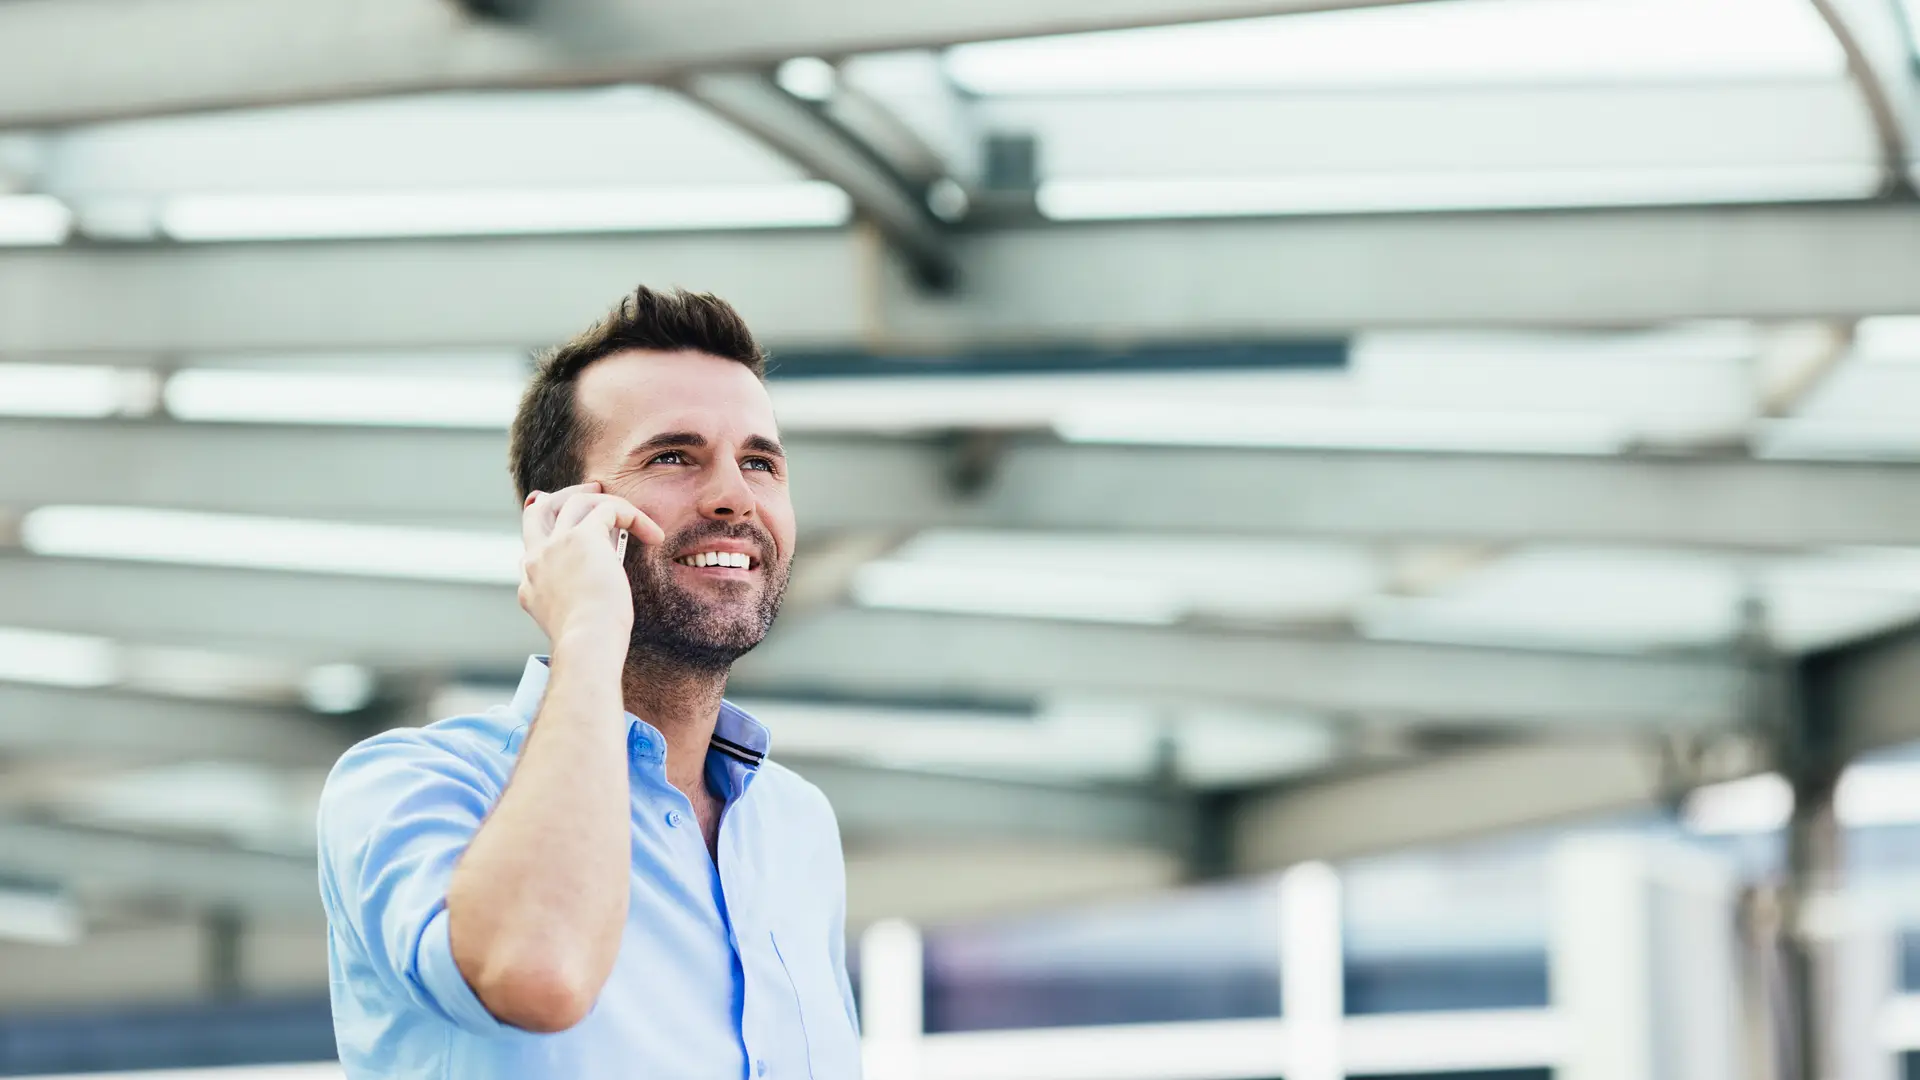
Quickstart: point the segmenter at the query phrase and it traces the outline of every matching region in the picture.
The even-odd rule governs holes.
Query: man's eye
[[[743,467],[771,472],[776,471],[773,463],[770,459],[762,457],[755,457],[744,460]]]
[[[650,464],[685,464],[685,455],[681,450],[664,451],[651,460]]]

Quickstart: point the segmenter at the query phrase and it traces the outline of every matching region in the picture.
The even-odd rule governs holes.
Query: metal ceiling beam
[[[979,520],[1025,527],[1346,537],[1378,540],[1435,539],[1525,543],[1567,541],[1719,546],[1760,549],[1855,543],[1920,542],[1920,508],[1912,509],[1920,469],[1894,464],[1762,461],[1732,457],[1674,458],[1511,456],[1079,446],[1036,441],[1008,451],[982,499]]]
[[[1166,887],[1178,880],[1179,860],[1155,849],[1058,842],[1020,834],[989,843],[951,844],[937,837],[899,837],[879,848],[851,841],[847,852],[850,925],[855,929],[882,916],[932,920],[960,919]],[[221,911],[272,924],[307,925],[322,914],[312,856],[290,855],[112,832],[50,822],[0,819],[0,874],[62,885],[83,899],[120,911],[139,903],[189,911]]]
[[[671,79],[690,71],[767,64],[798,55],[836,56],[882,49],[935,46],[980,39],[1371,5],[1388,0],[1215,0],[1199,5],[1170,0],[990,0],[962,5],[916,0],[879,5],[766,5],[743,0],[690,4],[625,3],[618,0],[555,0],[511,5],[530,13],[520,22],[476,18],[441,0],[169,0],[15,0],[0,7],[0,127],[64,125],[108,118],[440,90],[578,85]]]
[[[820,179],[828,180],[847,192],[858,214],[873,224],[911,268],[918,283],[943,292],[955,286],[956,264],[947,230],[931,213],[923,196],[872,149],[827,116],[824,111],[787,93],[765,74],[750,71],[696,72],[680,85],[690,97],[765,142]]]
[[[232,351],[279,352],[463,347],[539,348],[569,339],[639,283],[683,285],[724,295],[774,347],[839,346],[863,339],[870,324],[859,283],[869,254],[853,229],[781,232],[409,242],[270,244],[0,250],[0,353],[116,351],[150,354]]]
[[[1229,814],[1229,865],[1236,874],[1264,872],[1307,861],[1347,858],[1416,845],[1443,843],[1504,831],[1658,806],[1669,781],[1656,742],[1622,739],[1587,739],[1519,744],[1451,754],[1374,773],[1329,779],[1243,797]]]
[[[88,422],[0,419],[0,460],[60,462],[58,470],[15,469],[0,478],[0,507],[72,503],[175,508],[313,519],[381,522],[513,533],[517,528],[519,504],[506,469],[506,432],[490,431],[116,421]],[[792,485],[805,530],[818,532],[944,522],[958,511],[942,474],[945,455],[931,442],[799,436],[786,440],[797,465]]]
[[[637,282],[686,284],[728,296],[775,350],[810,347],[940,350],[1090,341],[1212,341],[1341,333],[1364,327],[1637,325],[1697,317],[1851,318],[1920,309],[1920,205],[1867,204],[1119,223],[991,230],[960,237],[955,252],[966,289],[952,297],[928,297],[904,268],[883,261],[879,281],[858,230],[439,241],[25,249],[0,252],[0,353],[275,351],[535,346],[566,339]]]
[[[1740,720],[1744,674],[1732,663],[1704,657],[1628,657],[1369,641],[1288,637],[1186,628],[1157,628],[845,610],[814,615],[783,628],[736,667],[733,683],[741,692],[810,691],[859,697],[940,696],[1032,696],[1069,692],[1187,705],[1212,700],[1347,714],[1385,714],[1464,723],[1685,730],[1731,726]]]
[[[155,764],[172,761],[230,760],[288,766],[329,763],[352,742],[348,728],[302,711],[200,699],[168,698],[103,690],[81,690],[0,682],[0,754],[20,758],[52,758],[114,764]]]
[[[1876,637],[1800,660],[1803,689],[1820,697],[1813,707],[1835,725],[1830,734],[1837,738],[1839,755],[1843,759],[1920,740],[1920,624],[1897,629]]]
[[[820,691],[865,698],[1023,696],[1072,691],[1183,704],[1212,700],[1337,712],[1373,712],[1458,722],[1531,725],[1627,725],[1663,729],[1717,728],[1739,721],[1744,676],[1732,663],[1708,657],[1631,657],[1276,636],[1199,629],[1135,627],[844,610],[783,620],[770,640],[738,665],[733,686],[739,694]],[[0,624],[109,635],[146,643],[186,642],[238,652],[358,661],[380,668],[513,672],[543,643],[505,588],[12,556],[0,558]]]
[[[263,917],[313,916],[321,911],[313,857],[266,853],[227,846],[171,840],[43,822],[0,820],[0,872],[16,878],[60,884],[86,897],[146,901],[198,909],[237,909]]]
[[[314,661],[356,661],[383,670],[518,672],[528,654],[541,650],[543,639],[534,623],[515,605],[511,588],[11,555],[0,557],[0,624],[69,631],[152,645],[193,645],[232,653]]]
[[[1920,544],[1920,469],[1898,464],[1764,461],[1736,458],[1590,458],[1131,447],[1066,444],[1039,436],[1002,443],[985,487],[973,496],[957,495],[949,483],[950,453],[934,440],[801,435],[789,438],[798,520],[812,535],[848,530],[905,531],[942,524],[1001,528],[1328,537],[1370,541],[1563,542],[1714,546],[1762,550],[1850,544]],[[59,470],[15,469],[0,479],[0,508],[68,503],[181,508],[314,519],[378,521],[511,532],[516,504],[505,471],[505,438],[501,432],[0,419],[0,461],[61,462]]]
[[[1190,800],[1141,788],[1018,781],[938,774],[822,760],[790,760],[779,757],[777,728],[773,756],[822,789],[833,805],[848,845],[1020,841],[1153,849],[1182,854],[1193,844],[1195,821]]]

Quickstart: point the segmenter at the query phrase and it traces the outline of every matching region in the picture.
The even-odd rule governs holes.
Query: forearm
[[[612,645],[601,640],[563,640],[555,644],[548,690],[505,793],[478,831],[452,877],[448,899],[453,952],[463,974],[484,1004],[504,1021],[535,1030],[561,1029],[583,1017],[611,970],[625,923],[630,875],[629,790],[621,684],[625,640]]]

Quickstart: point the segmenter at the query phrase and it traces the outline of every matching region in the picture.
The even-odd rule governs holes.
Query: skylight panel
[[[963,45],[947,53],[948,72],[964,90],[987,96],[1506,83],[1562,83],[1673,79],[1731,79],[1836,76],[1844,70],[1844,56],[1812,5],[1796,0],[1452,0],[1361,9]]]

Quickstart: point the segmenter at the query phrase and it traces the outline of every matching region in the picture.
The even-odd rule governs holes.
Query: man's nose
[[[752,517],[755,507],[752,492],[737,464],[731,461],[722,461],[710,472],[707,485],[702,493],[699,510],[703,516],[722,519],[739,519]]]

